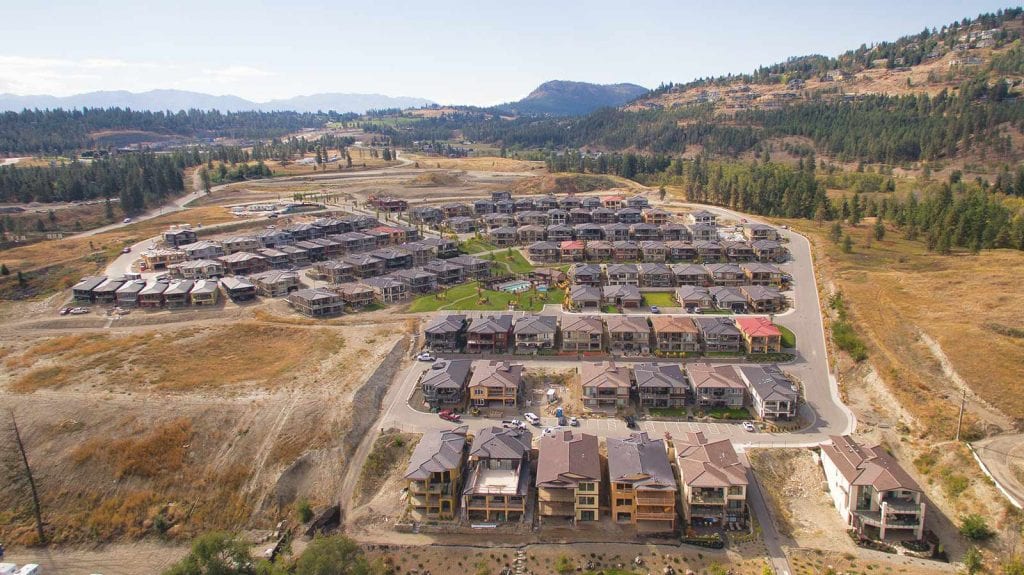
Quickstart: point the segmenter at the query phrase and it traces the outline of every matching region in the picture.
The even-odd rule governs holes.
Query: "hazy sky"
[[[580,2],[560,0],[534,1],[319,1],[274,2],[223,0],[157,2],[105,0],[97,2],[0,0],[0,92],[64,95],[96,90],[172,88],[236,95],[258,101],[321,92],[356,92],[425,97],[443,103],[490,105],[520,98],[544,80],[559,79],[605,83],[632,82],[653,88],[663,81],[686,81],[702,76],[743,72],[793,56],[814,53],[834,55],[864,43],[886,40],[1010,5],[988,0],[926,0],[662,1],[629,0]]]

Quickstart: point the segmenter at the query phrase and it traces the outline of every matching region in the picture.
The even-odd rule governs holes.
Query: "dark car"
[[[635,429],[638,427],[635,418],[627,415],[624,418],[627,428],[631,429]]]
[[[557,421],[559,426],[567,426],[568,424],[567,420],[564,416],[560,416]]]

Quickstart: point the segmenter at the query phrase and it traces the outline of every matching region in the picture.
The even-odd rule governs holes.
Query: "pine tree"
[[[881,241],[884,239],[886,231],[883,221],[882,216],[879,215],[876,219],[874,226],[874,236],[876,240]]]
[[[845,253],[851,253],[853,248],[853,241],[850,235],[846,234],[843,238],[842,243],[842,251]]]
[[[839,243],[842,238],[842,228],[840,222],[836,221],[833,225],[830,231],[829,237],[833,243]]]

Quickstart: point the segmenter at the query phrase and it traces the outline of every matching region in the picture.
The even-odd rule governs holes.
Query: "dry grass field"
[[[519,160],[509,158],[491,157],[447,158],[428,156],[420,154],[409,153],[399,156],[405,159],[417,162],[421,168],[436,168],[452,170],[505,172],[545,172],[544,162]]]

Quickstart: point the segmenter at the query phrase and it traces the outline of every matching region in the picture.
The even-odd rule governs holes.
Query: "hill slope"
[[[0,111],[19,111],[25,109],[42,109],[95,107],[102,108],[118,107],[152,111],[193,109],[229,111],[287,111],[306,112],[327,111],[363,113],[371,109],[400,108],[417,107],[432,104],[428,99],[408,97],[394,97],[377,94],[363,94],[327,93],[281,99],[261,103],[230,95],[217,96],[196,92],[177,90],[152,90],[146,92],[136,93],[125,91],[103,91],[86,93],[63,97],[44,95],[28,95],[0,94]]]
[[[623,105],[648,92],[648,89],[638,85],[626,83],[603,85],[581,82],[555,80],[543,83],[526,97],[521,100],[501,106],[519,114],[553,115],[560,116],[583,115],[603,107],[615,107]]]

